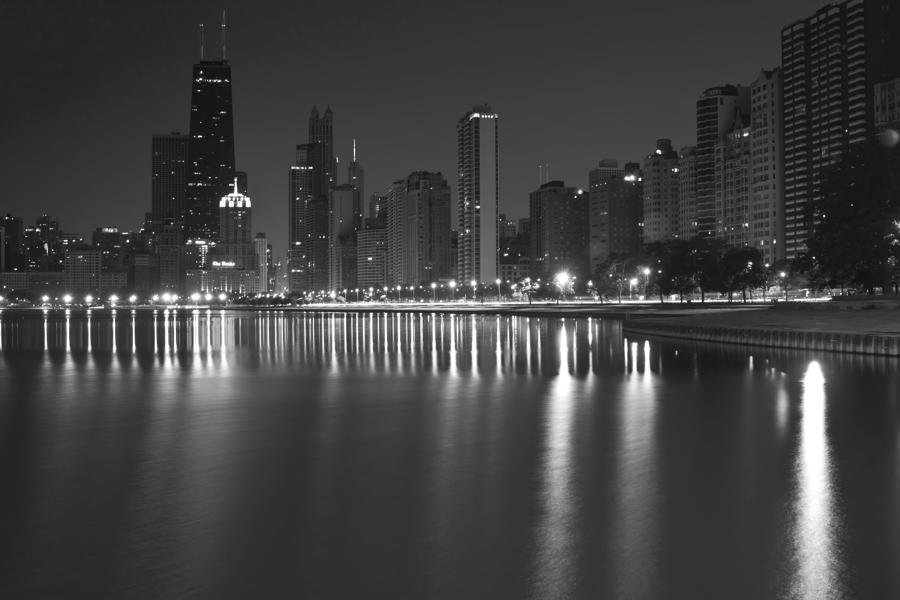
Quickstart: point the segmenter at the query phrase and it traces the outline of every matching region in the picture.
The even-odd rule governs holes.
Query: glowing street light
[[[637,283],[638,282],[637,278],[633,278],[629,279],[629,300],[633,300],[633,288]]]
[[[46,304],[47,303],[49,302],[50,298],[48,295],[43,295],[42,298],[42,303]]]
[[[457,284],[455,280],[451,280],[448,284],[449,288],[450,286],[452,296],[452,300],[455,301],[455,289]]]
[[[473,303],[476,297],[476,291],[477,281],[473,279],[473,280],[469,281],[472,288],[473,296]]]
[[[198,304],[201,298],[201,294],[199,292],[195,292],[190,295],[191,300],[195,305]]]
[[[501,297],[501,292],[500,288],[501,284],[501,281],[498,277],[495,281],[496,287],[497,285],[497,290],[498,302],[500,301]]]
[[[136,303],[138,298],[137,297],[137,296],[133,294],[129,297],[129,301],[132,305]]]
[[[431,282],[430,286],[432,290],[433,294],[433,303],[436,303],[436,290],[437,286],[436,282]]]
[[[119,297],[115,294],[113,294],[109,296],[109,302],[111,306],[115,306],[119,301]]]
[[[224,293],[220,293],[218,296],[218,300],[221,302],[225,302],[227,298],[227,295]]]
[[[92,304],[94,301],[94,297],[91,295],[89,294],[85,296],[85,303],[88,305]]]

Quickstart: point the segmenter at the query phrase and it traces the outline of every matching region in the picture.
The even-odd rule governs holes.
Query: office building
[[[356,233],[361,224],[359,205],[359,197],[356,191],[350,184],[335,186],[329,193],[328,242],[328,255],[329,275],[327,288],[331,290],[353,289],[356,283]]]
[[[762,252],[765,262],[772,264],[785,257],[784,180],[783,93],[781,68],[762,70],[756,81],[751,84],[751,100],[750,129],[752,161],[749,174],[749,186],[750,206],[748,243]]]
[[[219,239],[212,264],[213,267],[233,269],[243,271],[255,271],[257,267],[256,252],[252,229],[252,203],[250,197],[240,192],[236,176],[233,180],[233,190],[219,200]]]
[[[696,146],[684,146],[679,152],[678,168],[679,180],[679,198],[678,219],[679,223],[678,234],[681,239],[689,239],[697,235],[696,206],[696,185],[697,181],[696,160]]]
[[[187,185],[188,159],[190,136],[176,132],[168,134],[156,134],[152,136],[151,187],[151,223],[160,224],[167,218],[182,221],[185,209],[185,197]],[[160,225],[153,225],[154,231]]]
[[[218,208],[220,199],[229,193],[235,174],[235,163],[231,69],[226,56],[224,17],[221,29],[221,58],[217,60],[205,60],[201,25],[201,44],[200,61],[194,65],[193,72],[189,137],[187,183],[184,215],[186,242],[215,241],[219,233]],[[189,254],[195,260],[195,266],[201,266],[196,260],[204,255],[196,251]]]
[[[458,234],[457,265],[458,277],[463,281],[493,282],[499,274],[499,241],[498,222],[500,203],[499,157],[499,117],[488,105],[475,107],[459,120],[457,126],[457,157],[458,173],[457,204]]]

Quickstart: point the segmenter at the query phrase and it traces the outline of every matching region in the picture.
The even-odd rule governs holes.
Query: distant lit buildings
[[[359,207],[359,197],[357,192],[350,184],[335,186],[329,193],[328,242],[328,263],[329,267],[328,290],[341,290],[355,287],[356,281],[356,234],[361,222]]]
[[[589,257],[591,274],[598,274],[604,262],[610,259],[640,256],[642,250],[641,231],[643,195],[641,170],[637,163],[627,163],[621,172],[610,164],[590,172],[589,207]]]
[[[474,107],[457,123],[457,163],[458,167],[457,206],[458,231],[457,276],[462,281],[492,282],[498,277],[499,241],[498,224],[500,197],[499,162],[499,117],[488,105]]]
[[[679,237],[679,194],[680,188],[679,165],[679,155],[673,148],[670,139],[658,139],[655,151],[645,158],[643,168],[643,243],[660,242]]]
[[[563,181],[548,181],[529,194],[529,221],[531,225],[530,248],[529,256],[530,260],[531,274],[536,277],[551,277],[563,270],[582,278],[588,278],[587,268],[588,258],[588,195],[581,190],[573,187],[567,187]]]
[[[880,132],[886,129],[900,130],[900,78],[896,78],[885,82],[875,84],[874,89],[874,122],[876,130]]]

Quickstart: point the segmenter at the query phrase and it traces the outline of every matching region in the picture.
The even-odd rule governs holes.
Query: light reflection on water
[[[827,437],[825,379],[820,364],[813,360],[808,366],[802,381],[802,395],[800,411],[800,437],[796,463],[796,521],[794,533],[795,555],[797,562],[793,597],[805,600],[823,600],[846,597],[839,584],[843,564],[839,559],[837,519],[831,479],[831,451]]]
[[[93,431],[92,419],[114,429],[107,442],[115,455],[117,409],[140,428],[133,440],[129,502],[142,507],[115,542],[145,547],[148,539],[164,538],[167,560],[180,562],[178,583],[214,571],[223,551],[215,532],[226,529],[234,540],[261,534],[229,530],[247,497],[244,480],[256,481],[271,462],[289,480],[263,496],[279,519],[305,529],[284,546],[303,555],[302,581],[337,576],[328,569],[345,560],[364,573],[378,569],[348,558],[391,525],[401,540],[392,547],[417,565],[408,576],[421,597],[464,597],[490,587],[493,597],[703,597],[718,586],[724,598],[765,597],[830,598],[851,595],[853,584],[846,519],[873,511],[888,536],[880,551],[900,547],[897,509],[847,505],[831,431],[837,426],[827,408],[841,402],[840,381],[885,381],[871,396],[896,413],[896,361],[760,351],[624,337],[619,321],[410,313],[337,314],[120,309],[116,311],[0,313],[0,380],[22,388],[44,412],[20,426],[9,404],[0,404],[0,422],[13,431],[48,427],[34,453],[47,457],[46,488],[29,489],[26,498],[76,497],[80,459],[73,431]],[[900,497],[900,445],[895,428],[887,432],[886,480],[868,485]],[[703,502],[736,499],[736,510],[702,511]],[[357,595],[369,592],[362,577],[342,584]],[[303,400],[304,420],[297,422],[286,399]],[[3,469],[11,469],[20,449],[9,442]],[[78,520],[71,507],[40,512]],[[737,462],[718,461],[732,451],[731,439],[739,439]],[[21,567],[27,553],[5,561],[0,541],[0,563]],[[366,555],[373,565],[390,570],[387,557]],[[274,544],[265,537],[256,551],[263,554]],[[887,588],[896,589],[896,576],[885,573]],[[377,512],[355,498],[381,503]],[[46,406],[47,390],[62,403]],[[409,492],[403,499],[389,495],[398,488]],[[254,402],[274,412],[252,412]],[[292,431],[302,422],[306,438]],[[696,565],[681,556],[702,556]],[[291,485],[292,472],[304,475]]]

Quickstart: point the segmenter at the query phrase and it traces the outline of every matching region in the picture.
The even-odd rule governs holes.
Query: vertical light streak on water
[[[576,524],[577,508],[574,496],[573,447],[572,437],[576,399],[576,381],[568,369],[569,354],[568,337],[565,324],[561,322],[559,332],[560,369],[549,390],[544,431],[544,456],[541,468],[541,514],[537,529],[537,559],[534,598],[571,598],[577,568],[577,560],[575,539],[577,531]]]
[[[193,332],[193,338],[194,354],[198,356],[201,354],[200,343],[200,332],[199,334],[200,323],[199,310],[195,310],[192,312]]]
[[[496,366],[497,375],[500,375],[503,371],[503,361],[504,359],[501,346],[501,324],[499,314],[495,321],[495,330],[496,340],[495,344]]]
[[[799,444],[795,465],[796,476],[794,546],[796,566],[792,588],[792,597],[802,600],[825,600],[844,597],[839,584],[839,575],[842,570],[837,548],[837,521],[835,513],[832,479],[831,453],[827,436],[825,379],[818,361],[812,361],[808,366],[802,382],[801,418]]]
[[[136,340],[137,336],[136,329],[136,311],[132,309],[131,314],[131,341],[132,339],[131,350],[132,354],[136,354]]]
[[[166,354],[171,348],[171,344],[169,340],[169,318],[168,320],[169,313],[169,309],[164,309],[162,313],[162,325],[164,334],[163,341],[163,346],[161,350],[161,354]]]
[[[114,308],[111,312],[112,343],[112,353],[115,354],[117,353],[117,312]]]
[[[70,334],[71,318],[69,309],[66,309],[65,314],[65,347],[67,351],[71,352],[70,340],[71,340]]]
[[[219,342],[221,362],[221,367],[223,370],[227,370],[228,364],[228,344],[226,341],[226,322],[225,311],[221,310],[219,315],[220,327],[220,333]]]
[[[458,377],[458,360],[456,344],[457,326],[456,315],[451,313],[450,318],[449,337],[450,335],[449,364],[449,375],[453,378]]]
[[[525,329],[526,335],[526,341],[524,349],[525,355],[526,368],[526,372],[530,372],[531,366],[531,360],[530,362],[531,354],[531,337],[530,322],[530,318],[526,318],[526,323]]]
[[[48,340],[48,322],[47,309],[43,309],[43,347],[44,351],[48,351],[49,347]]]
[[[471,371],[473,375],[479,375],[478,364],[478,351],[476,319],[476,315],[470,315],[470,325],[471,343],[470,347],[471,365]]]
[[[654,554],[658,532],[659,497],[658,456],[656,445],[656,421],[657,417],[655,376],[649,368],[649,342],[645,341],[642,349],[637,342],[626,342],[625,355],[629,367],[624,375],[620,395],[616,475],[612,484],[617,490],[615,524],[612,537],[618,564],[614,570],[618,577],[615,597],[628,598],[647,598],[653,595],[650,585],[657,580],[656,566],[658,559]]]
[[[92,350],[91,337],[92,339],[92,325],[91,312],[88,308],[87,315],[87,351],[89,354]]]

